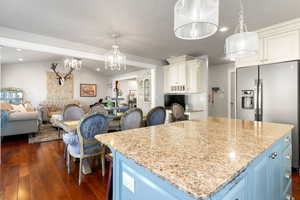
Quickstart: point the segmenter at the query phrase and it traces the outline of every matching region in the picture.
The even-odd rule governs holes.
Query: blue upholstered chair
[[[153,126],[163,124],[165,123],[166,115],[166,111],[164,107],[159,106],[157,107],[156,107],[150,110],[147,115],[146,120],[146,126]]]
[[[121,130],[126,130],[131,129],[138,128],[142,127],[143,121],[143,114],[142,110],[138,108],[133,108],[135,109],[131,109],[126,112],[125,113],[121,118],[120,122]]]
[[[66,121],[80,120],[81,118],[84,114],[84,110],[79,106],[75,104],[70,104],[66,106],[65,107],[63,113],[63,120]]]
[[[75,140],[73,144],[68,144],[67,153],[67,159],[68,173],[70,173],[71,162],[70,161],[70,157],[76,158],[80,158],[79,169],[79,184],[81,184],[82,178],[82,170],[83,160],[92,157],[101,156],[101,162],[102,174],[104,177],[105,169],[105,148],[95,139],[95,135],[100,134],[107,133],[108,127],[108,121],[105,115],[97,113],[93,113],[86,116],[81,120],[77,130],[78,141]]]

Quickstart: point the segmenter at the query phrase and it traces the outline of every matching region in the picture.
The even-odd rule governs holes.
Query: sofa
[[[1,103],[1,132],[1,136],[5,136],[16,135],[22,134],[35,133],[39,132],[39,127],[41,119],[39,110],[28,109],[28,112],[25,108],[25,110],[13,110],[15,109],[8,107],[11,105]]]
[[[40,117],[38,112],[14,112],[8,114],[8,119],[6,123],[2,129],[1,130],[1,136],[17,135],[22,134],[35,133],[39,132]]]
[[[82,107],[85,113],[89,112],[90,108],[89,105],[91,104],[83,104],[81,103],[77,100],[62,100],[58,101],[58,100],[53,101],[50,100],[42,102],[39,106],[39,109],[41,113],[41,117],[43,122],[49,122],[53,115],[57,115],[62,114],[63,111],[65,106],[70,104],[74,104],[78,105]]]

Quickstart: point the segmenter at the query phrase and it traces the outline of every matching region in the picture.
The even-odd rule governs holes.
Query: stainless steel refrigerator
[[[292,133],[293,159],[293,168],[299,169],[299,112],[299,66],[300,68],[299,61],[292,61],[294,62],[289,62],[265,65],[255,66],[237,69],[237,77],[236,94],[237,102],[236,106],[237,110],[237,118],[240,119],[260,121],[283,123],[287,123],[295,125],[295,127]]]

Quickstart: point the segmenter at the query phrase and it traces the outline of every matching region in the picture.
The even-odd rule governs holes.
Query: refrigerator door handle
[[[262,81],[263,83],[262,79],[256,79],[255,82],[255,90],[254,101],[255,117],[255,121],[262,121]]]
[[[254,82],[255,87],[254,88],[254,116],[255,114],[254,119],[256,121],[258,121],[258,116],[257,118],[258,114],[258,101],[257,103],[258,97],[258,82],[257,78]]]

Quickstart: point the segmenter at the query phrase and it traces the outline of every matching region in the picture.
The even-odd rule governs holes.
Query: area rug
[[[50,124],[41,124],[40,127],[40,132],[38,133],[33,134],[29,134],[28,141],[29,144],[38,143],[53,141],[62,139],[62,135],[58,136],[58,130],[55,128]]]

